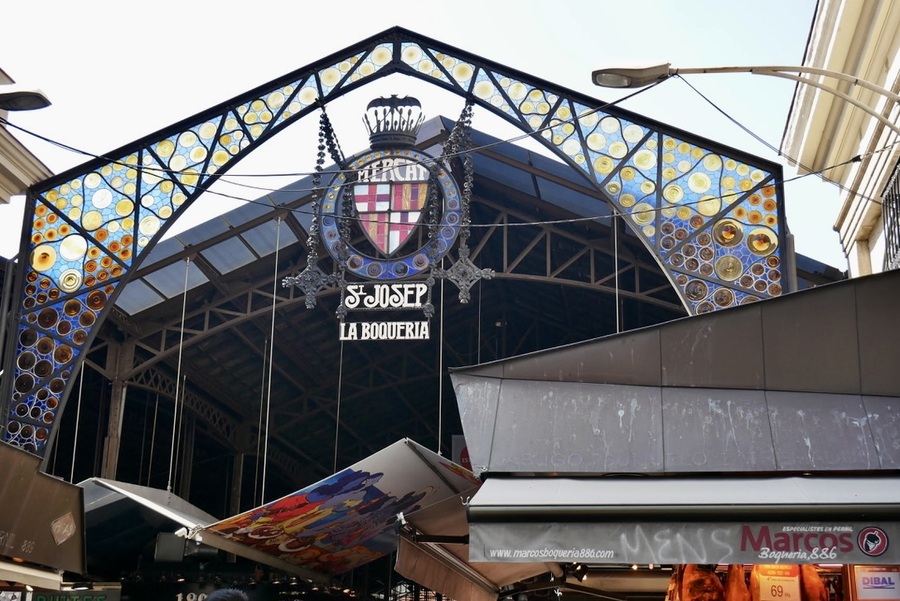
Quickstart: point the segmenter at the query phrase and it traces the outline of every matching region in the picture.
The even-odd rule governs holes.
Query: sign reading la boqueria
[[[607,563],[702,564],[731,563],[760,564],[796,564],[829,563],[894,565],[900,562],[900,522],[879,523],[816,522],[800,523],[654,523],[556,522],[519,523],[472,522],[470,526],[470,560],[494,562],[562,562],[600,560]]]

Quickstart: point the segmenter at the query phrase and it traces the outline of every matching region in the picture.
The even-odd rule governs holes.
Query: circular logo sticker
[[[888,538],[885,532],[881,529],[877,527],[866,527],[860,531],[857,538],[857,542],[860,549],[865,555],[873,557],[882,555],[888,549]]]

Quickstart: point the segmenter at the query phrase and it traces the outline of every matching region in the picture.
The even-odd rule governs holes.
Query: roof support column
[[[233,455],[233,463],[231,485],[230,495],[229,500],[228,515],[236,515],[241,513],[241,495],[244,467],[245,453],[239,452]]]
[[[128,342],[121,344],[111,344],[107,358],[107,370],[113,374],[111,398],[109,408],[107,434],[104,441],[103,463],[100,477],[116,480],[117,465],[121,438],[121,433],[127,390],[126,380],[122,378],[121,374],[127,373],[133,365],[135,347],[133,342]]]

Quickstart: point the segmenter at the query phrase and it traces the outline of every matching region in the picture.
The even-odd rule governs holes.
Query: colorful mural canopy
[[[396,524],[399,516],[454,496],[477,485],[478,481],[470,472],[406,438],[327,478],[275,501],[192,532],[191,537],[208,545],[296,573],[317,577],[342,573],[395,551],[397,545]]]

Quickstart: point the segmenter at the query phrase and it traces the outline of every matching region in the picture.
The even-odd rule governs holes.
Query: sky
[[[14,129],[12,133],[57,174],[308,64],[391,27],[397,25],[499,63],[606,102],[621,99],[626,93],[593,86],[589,73],[599,67],[669,62],[678,68],[735,65],[792,65],[801,64],[817,0],[758,0],[751,2],[712,0],[572,0],[552,2],[544,0],[470,0],[375,3],[357,0],[340,2],[236,2],[232,0],[157,0],[140,4],[103,0],[14,2],[3,8],[4,32],[0,39],[0,68],[19,83],[41,88],[54,103],[47,109],[9,114],[13,124],[87,154],[66,150]],[[705,74],[673,79],[622,102],[622,108],[784,165],[787,224],[795,238],[797,252],[844,270],[848,266],[833,226],[839,207],[838,188],[813,176],[800,177],[778,150],[794,90],[794,82],[750,74]],[[360,118],[370,99],[392,94],[417,96],[428,116],[458,117],[463,100],[430,85],[398,75],[366,86],[327,106],[342,147],[349,155],[369,146]],[[228,174],[237,182],[241,175],[309,173],[315,166],[316,119],[307,118],[274,138]],[[209,193],[196,201],[168,232],[169,236],[242,202]],[[14,256],[21,233],[22,200],[0,207],[0,256]],[[519,138],[522,132],[485,111],[476,109],[472,126],[502,139]],[[297,178],[293,177],[252,178],[254,186],[278,188]],[[251,200],[261,196],[262,191],[233,186],[225,193]],[[542,146],[526,139],[518,143],[546,153]],[[745,132],[722,112],[754,134]]]

